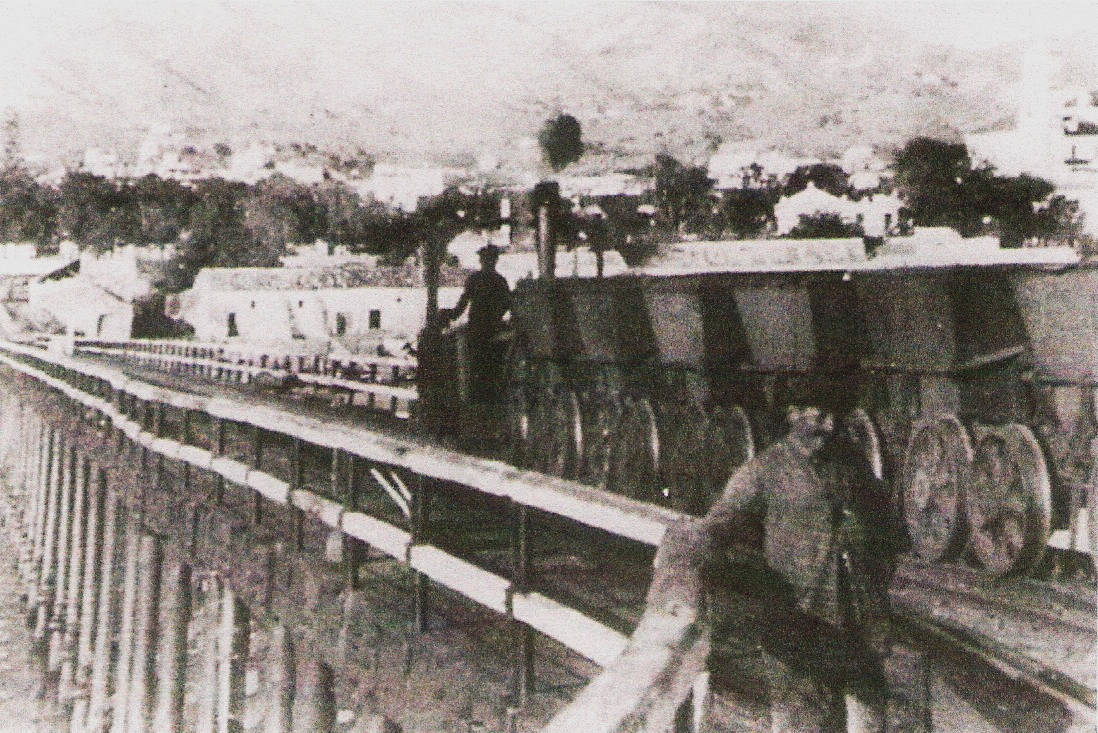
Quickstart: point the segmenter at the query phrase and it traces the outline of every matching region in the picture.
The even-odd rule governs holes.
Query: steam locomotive
[[[1094,515],[1098,419],[1098,268],[1080,260],[1070,248],[999,249],[997,243],[913,244],[897,238],[870,252],[861,239],[681,244],[654,265],[612,278],[554,278],[551,253],[542,255],[543,277],[521,282],[514,293],[505,382],[496,405],[449,409],[475,431],[498,425],[501,449],[515,464],[697,514],[704,513],[734,468],[781,435],[787,407],[815,405],[835,413],[904,518],[915,552],[930,561],[968,560],[996,576],[1022,573],[1036,565],[1050,545],[1070,551],[1096,547]],[[461,404],[460,332],[421,345],[421,388],[440,404]]]

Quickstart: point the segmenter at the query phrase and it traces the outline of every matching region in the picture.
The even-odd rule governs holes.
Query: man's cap
[[[479,256],[485,256],[498,257],[503,251],[501,248],[493,244],[488,244],[476,251]]]

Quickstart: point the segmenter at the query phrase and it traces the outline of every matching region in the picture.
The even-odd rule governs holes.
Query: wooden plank
[[[512,600],[514,617],[604,667],[610,666],[621,654],[628,642],[628,637],[586,616],[578,611],[538,593],[515,594]]]
[[[508,613],[508,597],[511,585],[508,580],[451,555],[435,547],[424,545],[412,546],[409,553],[409,563],[412,568],[422,573],[436,582],[502,614]]]

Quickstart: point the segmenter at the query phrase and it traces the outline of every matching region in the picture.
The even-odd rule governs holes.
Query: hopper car
[[[1098,406],[1098,266],[1082,261],[1068,248],[1005,249],[950,257],[930,249],[912,252],[889,244],[868,257],[861,239],[758,243],[755,253],[769,247],[769,259],[743,257],[735,264],[710,264],[702,254],[742,243],[681,245],[695,255],[608,278],[538,278],[519,283],[514,292],[506,371],[494,405],[445,410],[472,431],[498,426],[500,451],[518,465],[697,514],[703,514],[735,468],[781,435],[787,407],[816,405],[833,413],[905,522],[914,552],[930,561],[966,560],[997,576],[1024,573],[1038,564],[1050,546],[1073,553],[1095,547],[1095,494]],[[421,389],[450,407],[462,404],[461,330],[421,344]]]

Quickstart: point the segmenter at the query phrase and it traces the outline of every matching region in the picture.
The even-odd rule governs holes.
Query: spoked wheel
[[[708,508],[710,501],[710,492],[707,468],[708,461],[706,437],[710,431],[709,419],[702,407],[692,400],[672,401],[661,408],[662,441],[663,453],[661,464],[663,482],[660,490],[666,502],[677,510],[694,514],[703,514]]]
[[[509,452],[508,462],[515,466],[522,468],[528,468],[531,460],[532,416],[531,404],[525,389],[517,385],[510,389],[505,406],[506,416],[505,428],[507,432],[506,439],[506,445]]]
[[[984,568],[997,577],[1024,571],[1037,561],[1043,553],[1049,537],[1052,507],[1050,478],[1043,453],[1035,437],[1028,427],[1018,424],[986,428],[976,447],[967,505],[971,534],[968,546],[973,558]]]
[[[527,350],[521,341],[514,340],[507,356],[507,368],[506,397],[504,405],[504,439],[508,462],[520,468],[529,468],[532,463],[532,446],[535,406],[532,396],[534,390],[531,385],[533,377]]]
[[[716,406],[709,416],[707,433],[705,437],[705,464],[697,468],[706,475],[708,493],[706,511],[721,493],[733,472],[755,456],[754,433],[746,413],[737,405],[725,406]]]
[[[607,490],[641,500],[662,503],[664,498],[659,486],[660,444],[655,414],[647,398],[636,399],[626,398],[623,407],[622,417],[612,442],[607,481]]]
[[[597,392],[586,401],[583,423],[583,440],[584,448],[581,465],[580,479],[593,485],[605,488],[609,470],[613,438],[621,421],[623,406],[621,399],[612,393]]]
[[[560,387],[544,396],[540,411],[538,443],[535,447],[537,458],[537,469],[544,473],[559,477],[572,477],[581,464],[583,453],[583,435],[581,414],[578,400],[572,391],[564,387]]]
[[[852,440],[859,451],[865,458],[869,469],[874,478],[881,482],[884,478],[884,461],[881,438],[875,425],[865,409],[857,408],[847,417],[846,426]]]
[[[916,553],[927,561],[942,561],[954,559],[963,547],[965,538],[964,493],[970,471],[973,453],[967,430],[954,415],[929,420],[915,427],[909,445],[900,483],[904,505],[904,514]]]

